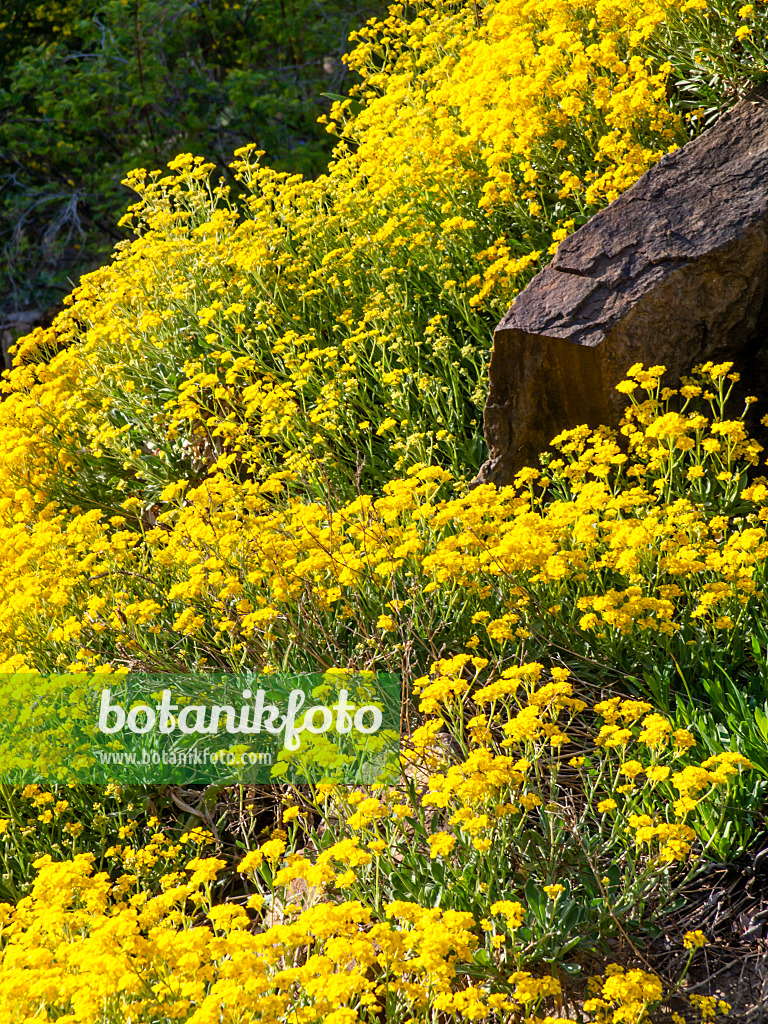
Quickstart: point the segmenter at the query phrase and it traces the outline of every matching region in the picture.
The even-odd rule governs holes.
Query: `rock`
[[[743,99],[704,134],[661,160],[627,191],[561,243],[553,260],[518,296],[495,332],[484,432],[491,453],[476,482],[505,485],[523,465],[538,465],[537,456],[561,430],[581,424],[617,426],[627,399],[614,388],[634,362],[668,367],[664,382],[673,384],[700,361],[732,359],[747,381],[747,393],[768,394],[768,87],[762,86]]]

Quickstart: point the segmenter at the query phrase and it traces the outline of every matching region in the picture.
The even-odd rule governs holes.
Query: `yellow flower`
[[[446,833],[436,833],[429,837],[428,841],[430,849],[430,856],[433,860],[438,857],[445,857],[454,849],[456,842],[456,838]]]
[[[630,779],[633,780],[644,770],[642,764],[636,760],[628,760],[621,766],[620,773],[626,776]]]
[[[263,862],[264,858],[264,854],[261,849],[257,849],[248,852],[244,858],[238,863],[238,871],[245,873],[256,870]]]
[[[691,950],[701,948],[707,944],[707,940],[705,934],[700,930],[694,931],[686,931],[684,938],[684,948]]]
[[[543,885],[543,890],[550,899],[557,900],[560,894],[565,891],[565,887],[561,884]]]
[[[503,916],[511,929],[516,929],[522,924],[525,917],[525,908],[519,902],[513,901],[497,901],[491,905],[490,910],[491,914]]]
[[[275,837],[262,844],[258,851],[263,857],[273,862],[280,858],[286,848],[286,844],[285,839],[279,837]]]
[[[673,731],[672,736],[677,747],[684,749],[687,749],[695,745],[696,741],[692,734],[686,728]]]
[[[189,861],[186,866],[188,870],[192,872],[190,880],[190,884],[194,886],[211,882],[215,880],[219,871],[226,866],[226,861],[216,858],[202,858],[196,857]]]

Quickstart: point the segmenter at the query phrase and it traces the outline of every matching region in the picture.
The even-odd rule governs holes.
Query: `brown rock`
[[[485,411],[485,436],[491,452],[476,481],[504,485],[525,465],[537,465],[537,456],[561,430],[581,424],[617,426],[627,398],[614,390],[632,364],[665,365],[672,385],[702,359],[733,359],[744,372],[750,392],[768,396],[768,87],[762,86],[741,101],[709,130],[674,153],[665,156],[626,192],[561,243],[552,262],[529,283],[496,329],[490,371],[490,389]]]

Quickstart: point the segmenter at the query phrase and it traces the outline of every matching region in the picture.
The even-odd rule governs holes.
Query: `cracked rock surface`
[[[670,385],[700,361],[732,359],[745,378],[746,392],[768,400],[768,87],[762,86],[745,97],[704,134],[658,162],[635,185],[561,243],[552,262],[529,283],[496,329],[484,423],[490,454],[476,481],[505,485],[523,465],[537,465],[537,456],[561,430],[583,423],[617,426],[627,398],[614,390],[632,364],[666,365]],[[758,405],[759,416],[768,411],[765,400]]]

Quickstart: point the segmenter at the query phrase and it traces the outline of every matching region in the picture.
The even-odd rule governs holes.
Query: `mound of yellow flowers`
[[[176,671],[204,662],[234,667],[281,665],[290,650],[295,668],[334,664],[402,670],[407,656],[421,664],[442,646],[474,649],[495,660],[542,651],[541,643],[553,643],[618,664],[656,664],[670,651],[684,675],[720,637],[746,636],[763,613],[768,488],[746,478],[761,449],[748,438],[742,419],[726,419],[731,364],[708,365],[679,392],[660,385],[664,367],[636,368],[622,387],[632,399],[621,434],[577,428],[554,440],[561,457],[550,459],[545,470],[524,470],[516,486],[497,490],[490,485],[450,496],[451,474],[438,466],[418,466],[383,486],[384,496],[362,495],[345,504],[294,497],[279,471],[262,482],[217,468],[198,486],[172,481],[158,496],[162,508],[151,527],[136,516],[139,498],[126,499],[120,515],[106,516],[101,509],[65,514],[49,503],[32,524],[18,511],[7,530],[2,573],[5,612],[0,622],[6,670],[37,667],[77,669],[124,664]]]
[[[744,779],[763,754],[723,748],[720,731],[694,728],[673,693],[730,697],[741,721],[761,724],[751,700],[768,682],[764,673],[768,486],[755,472],[762,452],[731,407],[733,366],[707,363],[682,382],[663,382],[664,367],[632,366],[620,388],[629,403],[620,431],[579,427],[554,439],[552,452],[505,489],[466,486],[484,457],[480,424],[492,325],[565,236],[702,125],[671,80],[672,62],[689,49],[743,67],[765,7],[654,0],[422,0],[364,28],[348,61],[360,80],[353,96],[335,105],[328,128],[340,138],[329,173],[311,182],[262,167],[254,146],[235,154],[236,196],[198,156],[180,155],[165,174],[138,168],[127,179],[140,198],[128,213],[137,237],[79,285],[52,327],[21,340],[0,407],[0,671],[384,669],[401,673],[408,697],[402,777],[375,792],[315,786],[293,793],[279,832],[236,858],[194,856],[163,834],[141,846],[125,823],[110,847],[98,813],[103,849],[82,849],[95,830],[71,820],[84,795],[1,790],[3,877],[30,882],[30,834],[57,828],[30,892],[2,911],[0,1022],[315,1021],[554,1020],[571,997],[567,979],[595,974],[579,1005],[599,1022],[641,1024],[665,988],[639,956],[605,967],[614,939],[640,935],[703,858],[748,846],[759,789]],[[696,929],[680,939],[689,965],[707,937]],[[702,1020],[725,1008],[700,996]]]
[[[370,793],[318,782],[290,797],[280,829],[237,862],[245,892],[222,903],[216,878],[229,866],[226,858],[202,855],[212,837],[199,829],[174,843],[160,829],[141,845],[136,829],[122,828],[123,841],[105,851],[110,871],[95,871],[91,852],[56,861],[48,854],[35,861],[37,876],[29,896],[1,907],[0,1020],[129,1021],[280,1021],[289,1016],[307,1022],[432,1021],[436,1012],[461,1020],[553,1022],[564,1005],[563,964],[578,970],[581,954],[603,952],[602,944],[644,899],[671,893],[669,864],[691,869],[710,843],[712,821],[727,821],[733,784],[750,763],[728,751],[699,762],[688,754],[696,740],[640,700],[612,698],[591,706],[577,696],[565,670],[527,663],[481,681],[482,660],[465,655],[439,661],[419,683],[426,720],[413,737],[400,779]],[[664,995],[661,979],[641,968],[614,964],[581,987],[583,1010],[599,1021],[639,1024]],[[685,935],[689,963],[707,939],[699,930]],[[325,820],[325,831],[308,833],[308,813]],[[704,1000],[705,1017],[718,1005]],[[562,756],[565,746],[585,753]]]
[[[242,150],[233,166],[242,194],[209,182],[210,164],[186,154],[171,163],[171,174],[139,169],[128,178],[140,197],[130,214],[139,237],[119,249],[112,264],[85,278],[52,328],[22,340],[0,409],[0,657],[5,668],[100,664],[173,670],[200,665],[281,664],[289,648],[302,664],[378,659],[416,591],[440,588],[433,621],[410,620],[431,654],[445,642],[436,620],[461,622],[458,642],[473,641],[463,592],[497,588],[509,564],[539,566],[537,582],[573,574],[593,555],[591,510],[618,501],[610,546],[614,572],[635,577],[639,550],[623,525],[628,505],[642,518],[653,503],[616,483],[621,498],[593,471],[619,465],[609,437],[590,448],[592,486],[529,529],[518,499],[481,491],[434,511],[433,491],[451,475],[459,489],[484,459],[480,423],[491,326],[560,239],[687,137],[683,113],[665,95],[670,66],[654,56],[666,32],[683,44],[700,23],[704,0],[567,4],[496,0],[483,6],[458,0],[420,1],[413,11],[398,7],[361,31],[348,61],[360,79],[354,96],[336,105],[330,126],[340,137],[329,173],[312,182],[260,167],[253,146]],[[588,624],[656,622],[669,633],[672,597],[608,584],[582,594]],[[527,629],[517,605],[530,599],[507,588],[485,610],[492,642]],[[723,609],[714,621],[734,620],[725,591],[707,590],[702,607]],[[555,516],[577,516],[575,542],[562,551]],[[682,506],[656,525],[663,531],[689,514]],[[402,569],[416,561],[421,568],[401,587]],[[720,433],[707,444],[738,442]],[[458,532],[443,539],[449,520]]]

